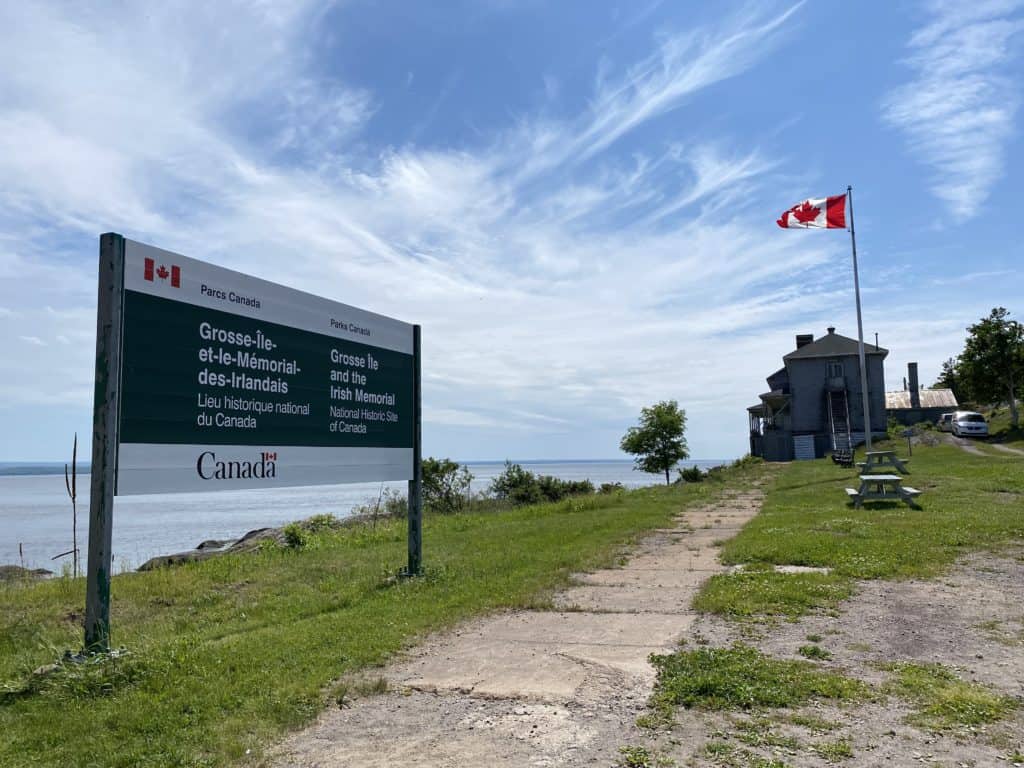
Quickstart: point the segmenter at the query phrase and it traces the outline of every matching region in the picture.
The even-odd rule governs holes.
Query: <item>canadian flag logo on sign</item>
[[[144,259],[144,279],[151,282],[155,282],[158,279],[165,282],[170,278],[170,285],[175,288],[180,288],[181,280],[181,270],[179,266],[172,264],[169,270],[164,264],[156,265],[154,259],[148,257]]]

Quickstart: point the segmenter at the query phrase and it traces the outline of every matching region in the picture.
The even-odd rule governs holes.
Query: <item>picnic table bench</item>
[[[891,468],[896,470],[903,474],[910,473],[906,466],[909,460],[897,457],[895,451],[870,451],[866,453],[866,461],[857,463],[858,468],[862,470],[864,474],[868,474],[876,470]]]
[[[902,485],[902,476],[887,474],[864,474],[859,476],[860,482],[860,489],[845,488],[847,495],[853,500],[855,508],[860,508],[865,501],[884,501],[895,500],[902,501],[912,507],[916,507],[914,500],[921,492],[917,489]]]

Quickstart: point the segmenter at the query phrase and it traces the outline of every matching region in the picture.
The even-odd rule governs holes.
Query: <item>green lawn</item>
[[[70,667],[50,677],[33,677],[30,671],[79,646],[83,582],[60,579],[28,586],[0,586],[0,766],[207,766],[255,762],[265,746],[288,729],[307,723],[326,705],[328,684],[347,673],[373,667],[425,634],[491,609],[539,604],[574,571],[611,563],[623,546],[690,506],[765,472],[757,465],[726,473],[727,481],[589,497],[501,512],[427,517],[424,527],[426,577],[397,583],[392,576],[405,560],[405,523],[394,520],[314,535],[303,549],[273,549],[147,573],[116,576],[112,588],[113,644],[126,646],[130,654],[102,665]]]
[[[915,448],[906,484],[922,490],[917,511],[899,503],[873,504],[855,510],[842,489],[857,485],[856,472],[836,466],[829,459],[791,464],[776,476],[761,512],[722,548],[722,559],[729,564],[745,564],[741,571],[713,576],[695,599],[696,609],[744,621],[790,620],[813,611],[839,611],[841,601],[854,593],[857,579],[888,579],[934,576],[949,568],[959,557],[973,550],[1008,550],[1020,558],[1024,535],[1024,459],[1005,455],[973,456],[952,445]],[[909,721],[933,730],[970,727],[997,722],[1018,709],[1018,702],[987,687],[960,679],[953,671],[936,664],[889,664],[890,680],[882,687],[872,687],[811,662],[771,658],[746,645],[680,651],[652,658],[659,672],[648,719],[653,725],[672,721],[676,707],[759,710],[798,706],[812,700],[848,701],[890,693],[909,700],[915,710]],[[759,758],[719,739],[708,743],[708,755],[727,762],[739,754],[753,766]],[[850,743],[843,740],[810,746],[829,761],[852,756]],[[830,568],[831,573],[777,573],[774,565],[798,565]],[[823,661],[831,655],[819,646],[807,645],[797,651],[806,658]],[[891,443],[905,457],[905,443]],[[817,642],[822,637],[809,634],[808,641]]]
[[[975,457],[953,446],[915,447],[905,484],[922,490],[917,511],[897,502],[869,504],[857,510],[847,500],[843,487],[858,485],[854,470],[844,470],[827,460],[794,463],[778,476],[761,513],[723,547],[722,560],[729,564],[754,564],[749,573],[716,576],[709,581],[695,603],[702,610],[740,617],[762,614],[794,617],[811,610],[832,606],[851,592],[854,579],[932,576],[947,568],[958,557],[971,550],[998,547],[1013,542],[1024,543],[1024,459],[1009,456]],[[831,574],[785,575],[766,570],[767,563],[830,567]],[[892,445],[905,457],[905,444],[897,442]]]

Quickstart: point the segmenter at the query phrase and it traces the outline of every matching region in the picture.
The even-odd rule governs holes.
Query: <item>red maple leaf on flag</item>
[[[166,279],[170,274],[164,265],[161,265],[156,271],[157,276],[162,279]]]
[[[793,207],[791,211],[794,217],[798,222],[806,224],[815,220],[820,214],[820,208],[809,204],[808,200]]]

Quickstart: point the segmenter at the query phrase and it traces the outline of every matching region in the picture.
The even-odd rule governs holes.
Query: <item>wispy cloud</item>
[[[956,275],[950,277],[934,278],[930,281],[934,285],[961,285],[967,282],[1019,275],[1019,272],[1015,270],[990,270],[986,271],[980,271]]]
[[[88,408],[93,359],[96,234],[109,230],[424,325],[427,448],[458,455],[610,454],[639,406],[674,396],[691,409],[695,453],[727,441],[739,451],[745,425],[743,408],[789,341],[795,325],[824,328],[841,296],[829,258],[844,245],[830,238],[791,238],[774,227],[778,201],[758,198],[777,171],[765,152],[723,132],[711,144],[681,128],[637,151],[617,152],[631,134],[686,106],[689,97],[753,66],[772,51],[796,20],[788,7],[756,3],[708,28],[661,36],[634,66],[606,66],[587,103],[574,114],[530,113],[476,144],[452,147],[376,146],[365,132],[386,97],[312,70],[298,52],[321,10],[312,1],[276,6],[264,3],[198,3],[122,19],[120,8],[71,16],[65,5],[42,3],[0,5],[0,147],[0,302],[4,333],[59,341],[15,359],[0,357],[0,399],[10,404],[71,403]],[[191,23],[226,32],[209,50]],[[133,47],[106,45],[113,22]],[[528,444],[506,444],[509,421]]]
[[[944,202],[957,220],[969,219],[981,210],[994,184],[1004,175],[1005,145],[1014,131],[1014,119],[1020,103],[1020,80],[1007,71],[1019,50],[1024,23],[1021,0],[984,0],[967,4],[958,0],[934,0],[923,7],[929,22],[914,33],[909,42],[911,53],[906,62],[917,74],[914,79],[890,93],[883,103],[883,118],[906,134],[911,151],[934,170],[931,191]]]

